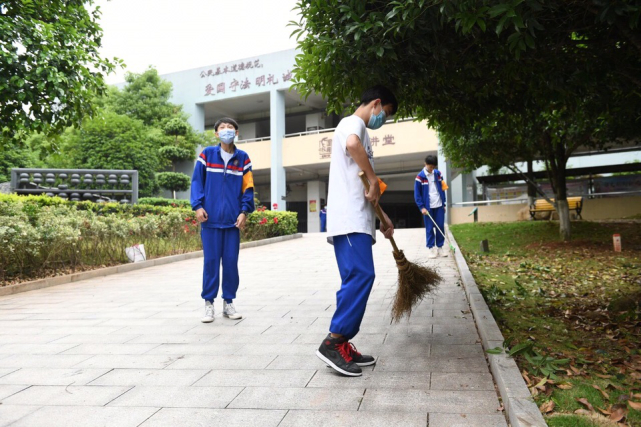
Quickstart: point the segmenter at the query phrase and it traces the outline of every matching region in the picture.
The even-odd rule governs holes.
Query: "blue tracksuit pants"
[[[424,215],[424,220],[426,231],[426,246],[430,248],[434,247],[436,240],[436,246],[440,248],[444,243],[444,237],[439,230],[435,227],[431,219],[426,215]],[[428,208],[429,213],[444,234],[444,208],[442,206],[438,208]]]
[[[222,297],[225,301],[230,302],[236,298],[236,294],[239,284],[238,264],[240,241],[240,231],[237,227],[229,228],[206,228],[202,227],[201,234],[204,256],[203,281],[203,288],[201,296],[204,300],[212,302],[217,297],[220,284],[220,269],[222,260]]]
[[[364,233],[351,233],[347,235],[334,236],[333,241],[335,254],[342,282],[341,287],[337,294],[337,300],[336,309],[330,325],[330,332],[343,335],[349,340],[353,338],[358,333],[365,311],[367,303],[375,278],[372,248],[372,237]]]

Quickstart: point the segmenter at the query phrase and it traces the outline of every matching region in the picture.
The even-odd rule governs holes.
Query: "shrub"
[[[157,181],[160,187],[168,190],[173,192],[180,191],[187,191],[190,187],[190,177],[186,174],[174,172],[163,172],[156,175]]]
[[[285,235],[296,234],[298,226],[297,212],[269,211],[263,206],[252,213],[247,220],[247,224],[242,234],[242,239],[246,241],[257,240]]]
[[[172,199],[162,198],[141,198],[138,200],[138,204],[143,205],[159,206],[172,207],[177,207],[191,209],[191,203],[187,200]]]

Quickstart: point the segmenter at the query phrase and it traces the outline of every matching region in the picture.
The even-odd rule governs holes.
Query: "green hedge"
[[[186,208],[191,209],[190,201],[184,200],[161,198],[153,198],[141,198],[138,200],[138,204],[147,205],[157,206],[178,207]]]
[[[142,242],[149,258],[195,251],[202,248],[198,226],[193,211],[189,209],[143,205],[97,204],[90,202],[70,202],[56,197],[0,195],[0,282],[6,284],[11,282],[49,276],[97,266],[111,265],[129,262],[123,249]]]
[[[263,207],[260,207],[251,214],[247,220],[246,227],[241,236],[243,241],[250,241],[279,236],[293,234],[297,233],[298,223],[297,212],[281,211],[273,211],[267,210]]]
[[[157,200],[167,200],[177,206],[159,206],[148,204],[126,205],[114,203],[72,202],[57,197],[4,195],[0,194],[0,283],[5,284],[15,281],[26,280],[95,267],[129,262],[123,249],[142,242],[149,258],[200,250],[202,246],[199,233],[200,227],[195,218],[195,214],[185,201],[172,201],[168,199],[150,199],[150,203],[163,204]],[[273,212],[261,207],[249,216],[246,227],[242,234],[243,241],[255,240],[296,233],[298,224],[297,214],[293,212]]]

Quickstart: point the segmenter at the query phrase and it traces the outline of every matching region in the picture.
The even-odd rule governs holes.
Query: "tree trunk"
[[[535,202],[537,195],[537,190],[534,184],[533,185],[534,180],[533,167],[533,160],[528,160],[527,165],[527,173],[529,180],[527,183],[528,206],[532,206]],[[531,215],[530,220],[534,219]]]
[[[571,227],[570,218],[567,200],[566,175],[567,158],[564,143],[561,141],[552,141],[551,135],[546,132],[543,139],[546,153],[548,168],[548,175],[554,191],[555,197],[555,206],[559,219],[559,227],[560,238],[564,241],[569,241],[571,237]]]

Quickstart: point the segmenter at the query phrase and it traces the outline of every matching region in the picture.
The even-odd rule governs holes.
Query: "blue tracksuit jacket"
[[[417,176],[415,180],[414,197],[419,210],[423,208],[430,209],[429,184],[427,177],[425,173],[425,169],[422,169]],[[434,170],[436,186],[442,201],[443,207],[446,205],[446,195],[445,191],[448,187],[443,178],[442,173],[436,169]]]
[[[201,224],[203,228],[230,228],[235,227],[236,220],[241,211],[253,212],[255,208],[254,203],[254,187],[251,161],[246,152],[236,148],[225,169],[220,146],[211,146],[205,148],[197,160],[192,178],[191,193],[191,204],[193,211],[203,207],[208,215],[208,220]]]

